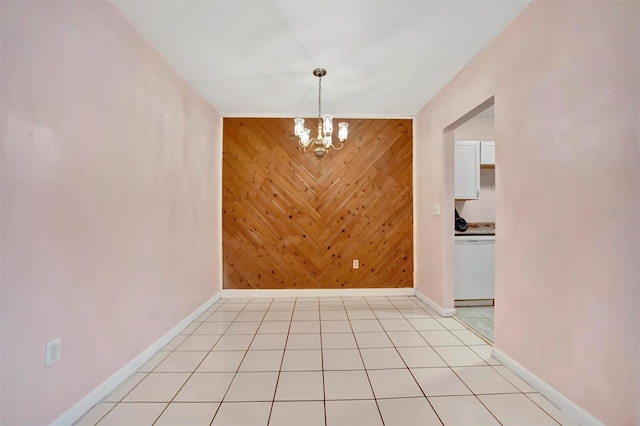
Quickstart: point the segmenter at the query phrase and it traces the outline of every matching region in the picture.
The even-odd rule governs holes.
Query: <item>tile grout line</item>
[[[261,319],[260,323],[246,349],[244,350],[244,354],[237,367],[235,373],[233,373],[233,376],[226,390],[219,403],[209,424],[212,425],[221,408],[228,393],[236,377],[245,358],[250,347],[254,340],[258,330],[263,321]],[[243,306],[241,310],[237,314],[226,329],[225,328],[225,333],[223,333],[216,343],[217,344],[222,337],[233,323],[235,323],[238,317],[244,310],[250,302],[251,300],[250,298]],[[209,352],[209,353],[213,352],[214,347],[215,349],[215,343]],[[266,316],[266,310],[264,315]]]

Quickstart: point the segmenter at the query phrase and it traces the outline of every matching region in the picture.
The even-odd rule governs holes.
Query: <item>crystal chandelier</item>
[[[331,148],[338,150],[343,148],[344,142],[348,136],[348,123],[344,122],[338,123],[338,138],[340,142],[340,146],[335,146],[332,141],[333,123],[333,115],[322,115],[321,110],[321,79],[327,74],[326,70],[322,68],[318,68],[313,71],[313,75],[319,78],[318,113],[318,123],[317,128],[318,132],[316,138],[310,139],[310,129],[304,127],[304,118],[294,118],[294,133],[298,138],[298,142],[305,152],[313,151],[316,157],[321,158],[325,156]]]

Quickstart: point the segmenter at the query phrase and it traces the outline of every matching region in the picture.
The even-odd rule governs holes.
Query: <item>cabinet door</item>
[[[495,142],[485,141],[481,141],[481,165],[487,165],[491,166],[491,165],[495,166]]]
[[[480,186],[480,143],[477,141],[455,141],[454,168],[455,172],[454,177],[454,199],[478,199]]]

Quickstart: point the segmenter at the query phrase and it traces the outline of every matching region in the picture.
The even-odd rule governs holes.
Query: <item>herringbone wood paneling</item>
[[[303,153],[292,133],[293,119],[224,118],[223,146],[223,231],[224,289],[273,288],[347,288],[412,287],[413,268],[412,203],[412,120],[348,120],[350,135],[341,151],[332,151],[322,160],[309,153]],[[315,135],[316,118],[306,121]],[[352,259],[360,260],[360,269],[352,269]]]

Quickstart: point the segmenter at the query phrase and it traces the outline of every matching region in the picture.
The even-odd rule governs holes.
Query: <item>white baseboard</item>
[[[415,288],[363,288],[361,289],[223,289],[221,292],[221,298],[270,298],[315,297],[353,297],[376,296],[415,296]]]
[[[517,375],[529,384],[552,403],[558,407],[561,411],[581,425],[602,425],[602,423],[586,411],[570,400],[561,393],[530,371],[494,346],[492,350],[492,356]]]
[[[52,422],[52,425],[70,425],[74,423],[78,420],[95,405],[99,402],[136,371],[180,333],[185,328],[220,299],[220,293],[219,292],[190,314],[179,323],[110,377]]]
[[[420,292],[416,291],[416,297],[422,301],[434,310],[443,317],[449,317],[455,315],[457,309],[453,308],[448,308],[446,309],[441,306]]]

